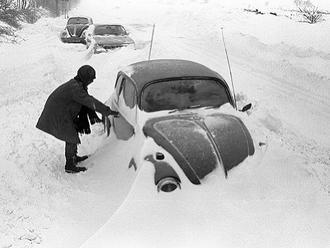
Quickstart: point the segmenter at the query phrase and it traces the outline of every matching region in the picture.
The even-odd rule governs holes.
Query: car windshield
[[[71,18],[68,20],[68,24],[88,24],[88,20],[87,18],[79,17],[74,17],[76,18]]]
[[[96,26],[94,32],[95,35],[123,35],[125,34],[125,30],[122,26],[116,25],[99,25],[101,26]]]
[[[150,112],[165,110],[184,109],[202,107],[218,107],[226,103],[231,102],[227,94],[225,87],[216,81],[207,79],[180,79],[182,80],[164,81],[151,84],[142,91],[141,98],[141,107],[143,111]]]

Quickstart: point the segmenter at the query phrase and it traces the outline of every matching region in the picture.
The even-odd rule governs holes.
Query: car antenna
[[[233,95],[235,104],[235,108],[237,111],[237,104],[236,100],[235,91],[233,80],[231,68],[230,64],[227,50],[225,42],[224,34],[223,29],[223,27],[221,27],[222,37],[223,42],[224,46],[225,54],[226,52],[226,57],[227,61],[230,74],[230,77],[232,85],[233,91]]]
[[[155,24],[153,24],[152,34],[150,46],[148,58],[148,60],[150,60],[152,48],[154,36]]]

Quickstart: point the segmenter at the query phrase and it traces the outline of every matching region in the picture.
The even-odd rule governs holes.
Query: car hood
[[[67,25],[66,27],[68,31],[71,36],[75,36],[80,37],[83,31],[88,28],[88,25],[84,24],[69,24],[71,25]]]
[[[201,116],[197,114],[188,114],[183,115],[175,115],[151,119],[147,121],[143,129],[145,135],[153,138],[155,142],[169,152],[174,158],[191,182],[195,184],[200,184],[200,180],[202,179],[217,167],[219,166],[223,168],[226,175],[228,171],[239,164],[247,157],[254,154],[254,147],[251,135],[241,120],[233,115],[223,114],[214,114],[205,116]]]
[[[117,45],[130,44],[134,42],[130,37],[126,36],[107,35],[102,36],[98,35],[95,35],[94,38],[97,44],[102,45]]]

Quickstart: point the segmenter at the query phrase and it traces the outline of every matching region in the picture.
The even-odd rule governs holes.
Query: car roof
[[[124,73],[132,79],[136,85],[138,92],[140,93],[144,86],[149,83],[155,81],[173,78],[196,77],[202,77],[218,79],[220,81],[228,88],[226,81],[217,73],[209,68],[199,63],[187,60],[175,59],[159,59],[155,60],[151,60],[138,62],[130,65],[123,69],[120,73]]]
[[[96,26],[94,27],[99,26],[124,26],[120,24],[108,24],[96,23],[98,24],[93,24],[93,26]]]
[[[80,16],[81,15],[77,16],[72,16],[67,19],[76,18],[82,18],[93,19],[91,17],[82,15]]]

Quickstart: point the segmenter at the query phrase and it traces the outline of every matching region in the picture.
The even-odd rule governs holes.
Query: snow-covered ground
[[[82,0],[81,5],[70,14],[91,15],[97,23],[107,22],[124,24],[136,42],[136,50],[125,48],[104,54],[91,55],[82,44],[62,44],[57,36],[66,23],[64,18],[43,18],[33,25],[26,25],[18,34],[20,43],[0,43],[0,166],[0,248],[43,247],[50,248],[61,247],[72,248],[79,247],[104,225],[103,230],[108,228],[110,238],[117,242],[118,247],[123,247],[121,241],[134,242],[131,247],[224,247],[325,248],[330,247],[330,174],[330,15],[325,15],[322,22],[312,25],[302,22],[288,10],[295,8],[292,0],[283,1],[152,0],[127,0],[105,1]],[[126,65],[148,58],[149,44],[153,24],[157,25],[151,58],[175,58],[192,60],[203,64],[217,71],[230,83],[230,79],[221,34],[223,30],[231,64],[236,94],[241,105],[252,101],[253,107],[249,114],[240,115],[253,135],[259,157],[248,159],[229,173],[228,179],[212,177],[201,186],[209,189],[209,194],[200,194],[198,186],[173,193],[181,209],[166,205],[167,195],[153,193],[147,196],[139,185],[134,184],[135,172],[127,169],[127,153],[135,149],[112,137],[106,138],[101,124],[94,125],[91,135],[82,137],[79,154],[93,154],[84,164],[89,168],[86,173],[71,175],[64,173],[64,143],[36,129],[35,125],[50,92],[59,85],[73,77],[80,65],[89,64],[96,68],[97,77],[89,92],[104,102],[112,92],[118,70]],[[325,11],[330,9],[328,0],[311,1]],[[260,9],[264,15],[243,11],[244,8]],[[167,236],[174,222],[177,232],[173,238]],[[278,12],[277,16],[267,14],[271,11]],[[158,196],[159,203],[150,200]],[[140,177],[149,177],[142,171]],[[200,227],[207,231],[199,234]],[[259,147],[259,141],[267,144]],[[181,236],[188,231],[191,235]]]

